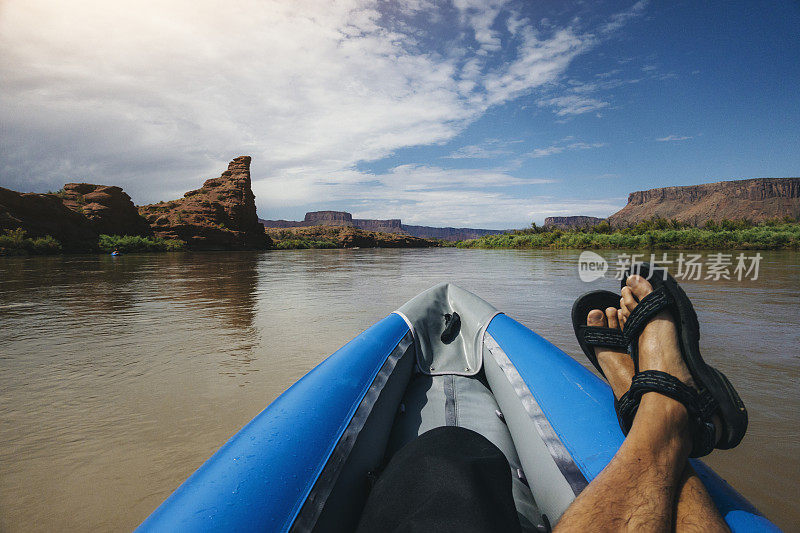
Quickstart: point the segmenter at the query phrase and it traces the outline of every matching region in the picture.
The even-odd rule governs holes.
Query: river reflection
[[[473,291],[583,362],[569,322],[570,305],[579,294],[594,288],[614,289],[617,282],[607,279],[585,284],[577,277],[577,251],[497,251],[438,249],[430,250],[321,250],[250,253],[182,253],[155,255],[0,258],[0,531],[105,530],[131,529],[232,434],[308,370],[361,331],[421,291],[440,281],[451,281]],[[800,475],[797,410],[800,406],[800,313],[798,253],[764,253],[760,276],[756,281],[693,281],[684,283],[701,316],[703,355],[731,377],[751,411],[751,427],[743,444],[733,452],[713,454],[707,461],[777,522],[790,529],[800,521],[793,484]],[[617,253],[602,254],[613,264]]]

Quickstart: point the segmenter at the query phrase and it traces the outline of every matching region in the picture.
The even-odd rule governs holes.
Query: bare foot
[[[598,363],[612,388],[614,395],[618,400],[630,387],[632,378],[634,374],[634,363],[628,354],[608,347],[598,346],[594,348]],[[621,329],[620,321],[620,310],[609,306],[604,312],[599,309],[591,310],[587,316],[587,326],[604,327],[615,329]]]
[[[638,352],[639,371],[658,370],[674,376],[687,385],[697,389],[696,385],[682,357],[678,337],[677,327],[671,314],[665,311],[658,314],[649,321],[639,337]],[[688,412],[683,404],[666,396],[653,392],[643,394],[634,424],[642,418],[648,419],[647,424],[658,421],[662,424],[662,440],[669,439],[681,443],[680,447],[688,449],[690,445],[688,426]],[[628,277],[625,287],[621,289],[621,316],[623,327],[631,313],[642,299],[653,291],[652,285],[638,274]],[[719,433],[719,421],[715,417],[714,421]]]
[[[697,387],[688,368],[683,360],[678,339],[678,332],[673,318],[668,312],[664,311],[655,316],[646,326],[639,337],[639,370],[658,370],[674,376],[684,383],[696,389]],[[627,279],[626,286],[621,289],[620,318],[623,327],[631,313],[642,299],[653,291],[652,285],[645,279],[638,275],[632,275]],[[678,405],[686,418],[686,411],[682,404],[657,393],[645,393],[642,398],[642,403],[647,397],[659,397]],[[722,426],[719,416],[715,414],[712,419],[716,430],[716,439],[719,440]]]
[[[691,375],[683,360],[678,339],[678,333],[673,317],[668,312],[664,311],[657,315],[647,324],[639,338],[639,364],[640,370],[658,370],[672,375],[688,385],[696,388]],[[638,305],[639,301],[653,291],[651,284],[645,279],[638,275],[633,275],[628,278],[626,285],[621,291],[621,314],[624,325],[631,313]]]

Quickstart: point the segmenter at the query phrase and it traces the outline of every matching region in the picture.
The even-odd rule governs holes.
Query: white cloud
[[[470,158],[483,159],[494,158],[510,154],[510,150],[500,149],[491,149],[478,145],[468,145],[458,149],[445,157],[452,159],[472,159]]]
[[[555,97],[539,101],[538,104],[541,107],[551,107],[556,109],[556,115],[560,116],[573,115],[577,115],[594,111],[610,106],[608,102],[592,97],[575,94]]]
[[[466,145],[454,151],[444,158],[455,159],[489,159],[501,157],[514,153],[509,148],[510,145],[522,143],[522,140],[508,141],[501,141],[498,139],[486,139],[483,143],[474,145]]]
[[[638,0],[632,7],[627,10],[612,16],[610,21],[599,28],[602,33],[611,33],[618,30],[634,18],[642,15],[648,3],[648,0]]]
[[[557,143],[555,143],[549,146],[535,149],[524,156],[534,158],[538,158],[561,153],[566,151],[581,150],[585,150],[607,146],[607,143],[599,142],[592,143],[578,142],[570,142],[573,138],[570,136]]]
[[[694,138],[691,136],[669,135],[668,136],[657,138],[656,141],[660,142],[664,142],[679,141],[688,140]]]
[[[453,0],[453,4],[459,12],[462,20],[470,26],[474,34],[474,38],[479,44],[482,51],[487,52],[494,52],[498,51],[502,48],[502,44],[500,36],[498,32],[492,28],[499,13],[508,0]]]
[[[23,190],[45,190],[75,180],[120,184],[140,203],[175,197],[198,184],[199,179],[216,175],[233,156],[253,154],[253,178],[259,208],[306,203],[328,198],[361,201],[364,180],[381,184],[366,189],[392,191],[411,204],[433,209],[434,199],[450,206],[460,197],[464,216],[479,202],[499,211],[513,198],[497,191],[470,195],[459,187],[507,187],[536,181],[481,170],[451,171],[406,164],[379,176],[353,171],[359,163],[381,159],[401,148],[448,142],[488,109],[560,80],[573,59],[598,43],[592,31],[572,26],[536,31],[502,0],[455,0],[457,21],[448,20],[436,1],[408,0],[395,4],[398,19],[391,19],[377,0],[315,1],[242,0],[234,3],[217,0],[73,0],[5,0],[0,19],[0,123],[0,185]],[[424,48],[419,42],[436,35],[439,28],[410,27],[410,19],[424,12],[429,24],[461,25],[459,35],[471,32],[480,50],[469,50],[459,36],[437,49]],[[548,98],[560,116],[604,108],[607,102],[571,93]]]

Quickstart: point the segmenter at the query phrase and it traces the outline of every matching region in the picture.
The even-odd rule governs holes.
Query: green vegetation
[[[62,250],[61,244],[51,236],[32,238],[26,237],[26,231],[20,228],[13,230],[6,230],[3,235],[0,235],[0,255],[47,255],[60,253]]]
[[[309,238],[292,238],[278,241],[275,241],[274,248],[283,250],[290,249],[331,249],[340,247],[338,244],[327,240],[316,240]]]
[[[285,228],[267,228],[266,232],[273,242],[272,248],[280,250],[293,249],[322,249],[345,248],[399,248],[439,246],[439,242],[428,239],[421,239],[405,235],[370,231],[346,226],[309,226],[305,227]]]
[[[123,253],[142,252],[163,252],[184,250],[187,244],[183,241],[172,239],[152,238],[136,236],[100,235],[96,248],[90,245],[80,250],[65,250],[60,242],[50,235],[36,238],[27,237],[27,232],[21,228],[14,230],[6,230],[0,237],[0,255],[48,255],[57,254],[67,251],[94,251],[110,252],[116,250]]]
[[[800,222],[785,218],[756,224],[746,220],[711,222],[700,228],[681,223],[675,220],[655,219],[626,228],[614,229],[605,221],[590,228],[571,230],[552,229],[539,227],[534,224],[526,229],[459,242],[457,246],[463,248],[524,248],[591,249],[723,249],[800,249]]]
[[[294,249],[328,249],[341,248],[338,238],[340,228],[336,227],[320,227],[302,231],[296,231],[285,229],[281,229],[271,230],[267,232],[270,237],[273,241],[273,248],[281,250]]]
[[[185,241],[174,239],[151,238],[138,236],[100,235],[98,245],[101,251],[110,252],[116,250],[123,253],[140,252],[158,252],[177,251],[184,250],[186,245]]]

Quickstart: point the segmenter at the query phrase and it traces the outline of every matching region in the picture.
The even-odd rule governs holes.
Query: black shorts
[[[373,486],[361,517],[358,529],[359,533],[376,532],[521,532],[521,527],[512,495],[511,472],[508,462],[500,449],[478,433],[461,427],[450,426],[433,429],[413,440],[395,454]]]

